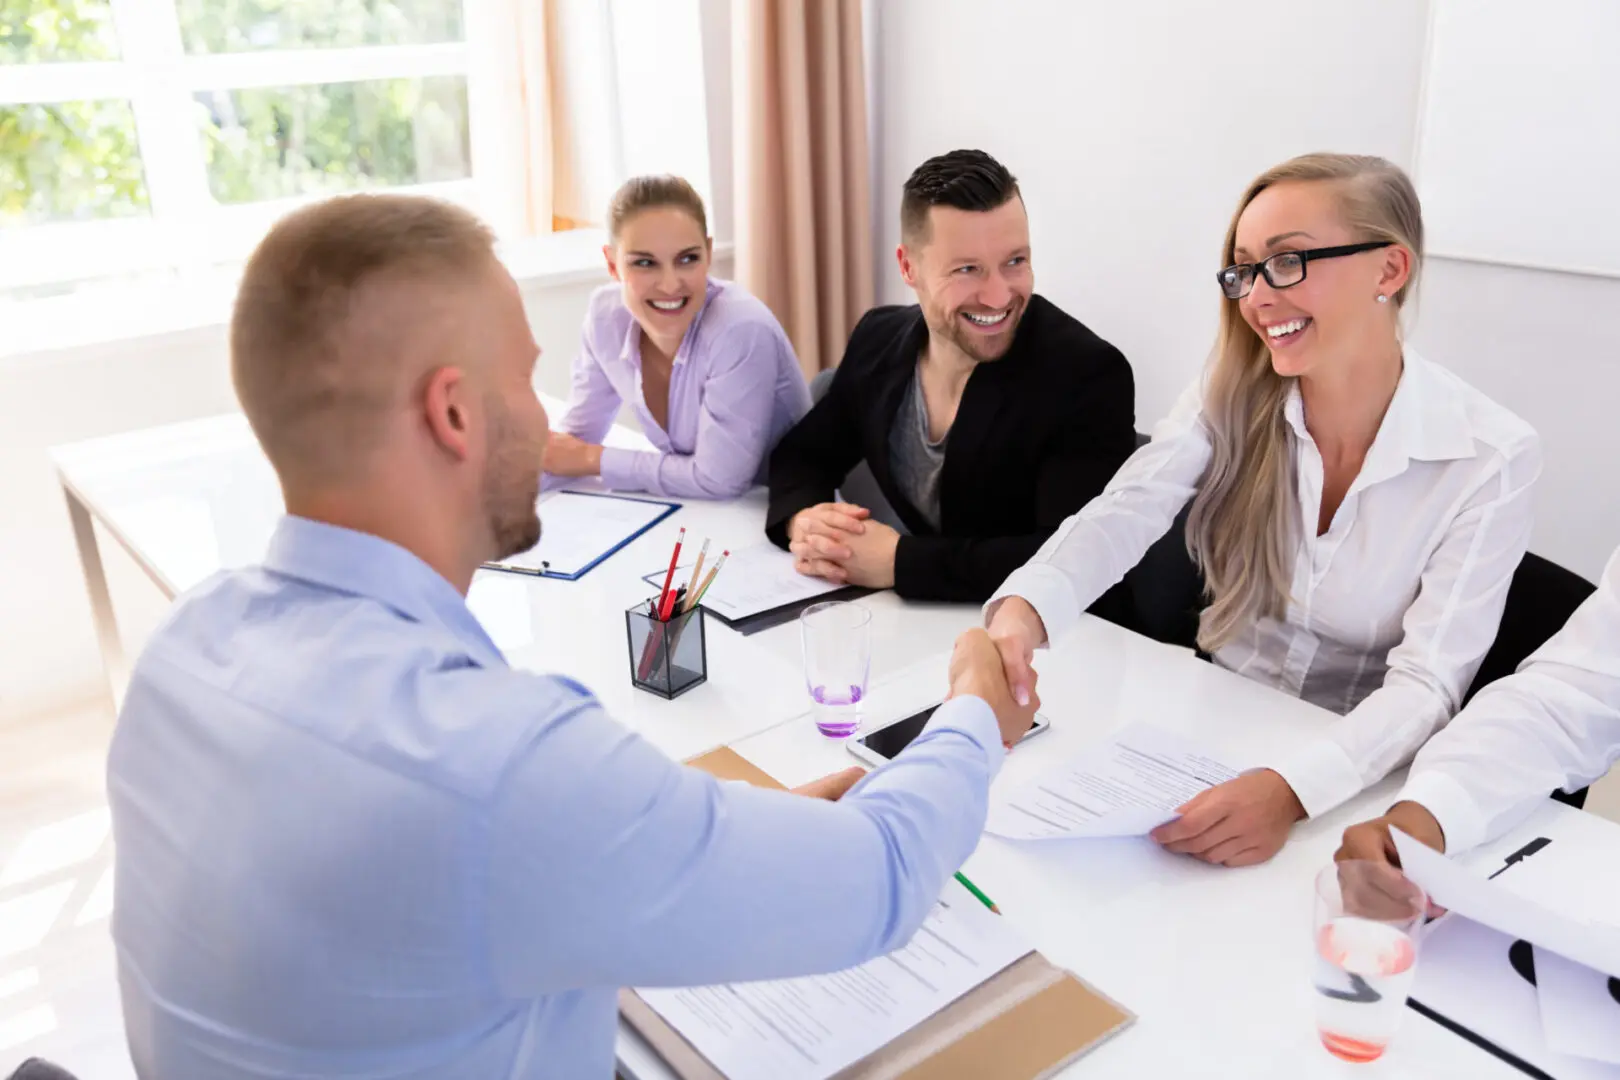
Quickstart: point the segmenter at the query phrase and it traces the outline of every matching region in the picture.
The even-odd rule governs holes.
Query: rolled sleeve
[[[1453,855],[1470,850],[1486,839],[1487,817],[1465,788],[1449,775],[1439,771],[1413,772],[1397,800],[1414,802],[1424,807],[1435,819],[1441,828],[1447,853]]]
[[[1002,602],[1013,595],[1024,599],[1035,609],[1046,629],[1049,642],[1064,634],[1078,622],[1083,609],[1068,577],[1061,571],[1048,563],[1032,562],[1014,571],[984,606],[984,620],[987,626]]]
[[[1338,806],[1361,791],[1364,786],[1361,770],[1338,743],[1326,739],[1315,741],[1272,768],[1289,784],[1308,816],[1315,817]]]

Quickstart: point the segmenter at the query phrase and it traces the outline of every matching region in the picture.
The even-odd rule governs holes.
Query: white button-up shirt
[[[1307,749],[1285,761],[1267,763],[1286,779],[1310,815],[1328,811],[1405,762],[1456,710],[1497,630],[1512,573],[1526,550],[1532,523],[1531,489],[1542,468],[1539,438],[1530,426],[1450,373],[1407,352],[1402,376],[1371,449],[1325,534],[1316,535],[1325,470],[1308,429],[1297,383],[1285,402],[1300,518],[1290,602],[1282,620],[1263,617],[1214,654],[1220,665],[1344,715]],[[1212,455],[1200,380],[1187,390],[1171,413],[1096,499],[1064,523],[1028,564],[1014,573],[989,602],[1014,594],[1032,603],[1054,640],[1077,621],[1082,611],[1135,565],[1195,493]]]
[[[1457,853],[1500,835],[1534,809],[1555,788],[1575,789],[1602,776],[1620,757],[1620,554],[1618,550],[1607,566],[1597,592],[1576,612],[1564,629],[1524,663],[1517,673],[1490,685],[1418,754],[1401,799],[1418,802],[1432,813],[1443,829],[1448,853]]]

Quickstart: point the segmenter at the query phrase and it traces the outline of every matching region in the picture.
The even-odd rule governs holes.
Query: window
[[[273,219],[308,197],[365,189],[414,187],[460,201],[476,201],[468,107],[469,60],[461,0],[0,0],[0,227],[5,231],[0,291],[13,299],[52,295],[92,281],[131,282],[193,275],[236,264]]]
[[[554,142],[536,153],[564,171],[555,191],[573,193],[559,222],[586,221],[630,167],[684,172],[706,190],[708,167],[698,0],[428,0],[0,0],[0,302],[36,299],[86,289],[229,278],[274,219],[310,199],[359,190],[406,189],[463,202],[501,226],[532,219],[516,212],[532,161],[523,160],[526,80],[550,86],[550,119],[526,131],[549,130]],[[681,76],[681,109],[627,123],[617,114],[629,75],[647,68],[650,51]]]

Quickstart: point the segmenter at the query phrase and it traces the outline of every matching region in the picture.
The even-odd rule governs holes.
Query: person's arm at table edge
[[[734,327],[711,346],[716,362],[704,382],[699,409],[698,428],[693,453],[685,454],[607,447],[601,452],[600,473],[605,484],[616,490],[640,490],[667,497],[718,499],[738,497],[750,488],[768,451],[772,417],[776,408],[775,381],[778,348],[791,348],[774,326],[743,324]]]
[[[492,815],[490,861],[491,961],[503,992],[532,995],[588,986],[673,985],[792,976],[844,968],[902,946],[926,916],[945,881],[976,845],[987,810],[987,786],[1002,761],[1001,727],[983,699],[958,695],[936,712],[922,736],[894,762],[870,774],[837,804],[720,782],[671,762],[648,744],[607,721],[586,699],[513,767]],[[599,781],[605,771],[615,778],[606,789]]]

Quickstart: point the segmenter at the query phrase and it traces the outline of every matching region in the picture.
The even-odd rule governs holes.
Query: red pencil
[[[686,530],[682,527],[679,532],[667,573],[661,591],[657,611],[657,616],[660,621],[667,621],[669,617],[668,607],[671,597],[671,585],[678,562]]]

